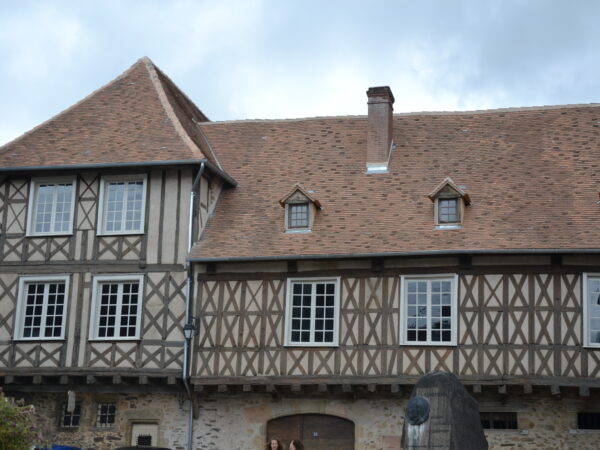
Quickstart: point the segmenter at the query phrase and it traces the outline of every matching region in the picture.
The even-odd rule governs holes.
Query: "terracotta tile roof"
[[[65,165],[98,164],[208,159],[212,162],[218,164],[205,142],[196,123],[209,120],[148,58],[142,58],[120,76],[71,107],[11,142],[0,148],[0,167],[60,166]]]
[[[191,258],[239,258],[436,251],[524,249],[571,249],[600,248],[600,205],[596,203],[600,189],[600,105],[574,105],[569,106],[459,113],[425,113],[394,116],[394,141],[397,145],[391,156],[389,173],[365,175],[367,117],[339,117],[273,121],[245,121],[202,124],[202,128],[217,153],[224,168],[240,185],[225,191],[201,240],[192,250]],[[448,176],[469,193],[472,204],[466,208],[463,227],[455,230],[434,230],[434,205],[427,196]],[[312,233],[296,234],[284,233],[284,212],[277,202],[295,183],[300,183],[320,200],[323,209],[318,212]]]

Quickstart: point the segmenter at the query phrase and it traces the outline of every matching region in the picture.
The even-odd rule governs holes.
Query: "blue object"
[[[68,446],[58,445],[53,444],[51,448],[53,450],[82,450],[78,447]]]

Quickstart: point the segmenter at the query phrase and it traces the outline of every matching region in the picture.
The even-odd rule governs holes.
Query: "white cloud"
[[[36,83],[56,76],[58,72],[63,73],[68,69],[72,69],[77,62],[77,56],[84,52],[89,52],[93,50],[84,32],[84,26],[77,18],[43,4],[39,9],[24,9],[1,15],[0,22],[0,47],[4,56],[3,63],[5,75],[20,83]]]

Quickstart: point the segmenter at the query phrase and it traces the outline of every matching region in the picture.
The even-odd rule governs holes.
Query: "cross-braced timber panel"
[[[145,300],[143,312],[143,330],[142,335],[144,339],[183,340],[182,325],[185,319],[185,290],[186,286],[185,273],[181,272],[167,272],[165,273],[149,273],[146,278],[145,289]]]
[[[47,341],[42,343],[27,343],[23,342],[15,343],[13,350],[14,353],[12,366],[16,368],[31,367],[31,368],[46,367],[62,367],[63,353],[66,349],[66,345],[61,342],[53,342]]]
[[[125,260],[137,260],[142,258],[142,249],[145,236],[141,235],[137,235],[135,236],[104,236],[96,238],[96,258],[99,260],[116,260],[120,261]]]
[[[140,362],[139,367],[143,369],[161,369],[165,370],[180,369],[182,364],[183,350],[183,342],[164,342],[160,344],[150,344],[142,342],[141,347]]]
[[[79,178],[79,192],[77,204],[77,219],[76,230],[95,230],[96,214],[96,209],[98,202],[99,175],[95,174],[82,174]]]
[[[27,180],[19,180],[15,179],[8,181],[8,192],[6,205],[7,211],[6,218],[6,222],[4,225],[4,231],[8,234],[25,234],[27,210],[28,188],[29,184]]]
[[[11,339],[13,336],[13,326],[14,318],[17,302],[18,276],[14,274],[0,274],[0,339]]]

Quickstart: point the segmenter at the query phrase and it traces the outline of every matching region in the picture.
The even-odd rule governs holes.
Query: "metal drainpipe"
[[[193,396],[189,382],[190,375],[191,345],[192,338],[184,340],[184,355],[182,379],[190,402],[188,418],[188,438],[187,449],[192,450],[193,440]],[[190,197],[190,203],[188,227],[188,253],[190,252],[193,244],[193,225],[194,209],[196,193],[196,188],[199,188],[200,181],[206,164],[202,162],[198,173],[191,188]],[[194,273],[192,264],[188,261],[186,261],[187,278],[186,283],[186,307],[185,324],[190,323],[192,316],[193,277]]]

